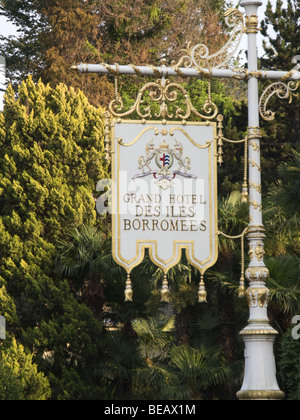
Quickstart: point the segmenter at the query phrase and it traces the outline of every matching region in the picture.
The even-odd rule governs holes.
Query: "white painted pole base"
[[[264,327],[260,324],[259,328],[265,328],[258,330],[247,328],[241,332],[245,345],[245,365],[244,382],[241,389],[237,394],[238,399],[243,400],[276,400],[283,399],[285,395],[279,388],[276,377],[276,369],[273,348],[277,332],[267,325]],[[253,325],[253,329],[257,326]]]
[[[276,368],[274,352],[274,343],[278,333],[270,324],[267,311],[270,296],[270,292],[266,285],[269,275],[269,271],[265,265],[263,259],[264,251],[263,240],[265,236],[263,227],[251,227],[248,236],[250,252],[249,253],[251,261],[246,271],[245,276],[249,283],[249,287],[246,292],[246,295],[250,314],[247,327],[242,330],[240,334],[245,344],[245,363],[244,380],[241,390],[237,393],[237,397],[241,400],[276,400],[283,399],[285,395],[279,388],[276,377]]]

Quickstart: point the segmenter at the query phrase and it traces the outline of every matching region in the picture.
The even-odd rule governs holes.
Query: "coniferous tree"
[[[1,296],[7,299],[1,302],[1,309],[7,318],[7,330],[34,352],[38,364],[56,386],[53,397],[58,397],[61,388],[59,384],[70,376],[76,382],[82,381],[82,389],[73,393],[80,398],[90,394],[90,388],[81,376],[86,376],[99,349],[99,339],[102,328],[87,306],[78,302],[66,281],[57,274],[55,267],[57,241],[64,236],[66,229],[86,223],[96,224],[95,200],[93,194],[97,180],[107,177],[107,166],[104,158],[102,110],[93,107],[83,94],[60,84],[54,89],[40,82],[35,85],[30,77],[20,85],[17,98],[11,86],[7,90],[4,112],[0,114],[0,142],[2,153],[0,159],[0,274]],[[63,388],[60,397],[65,397]]]
[[[275,32],[275,37],[268,37],[268,41],[264,43],[265,53],[261,60],[263,68],[289,71],[293,69],[298,70],[300,51],[300,4],[299,0],[288,0],[287,7],[283,7],[283,0],[277,0],[275,6],[273,2],[268,2],[265,19],[262,23],[262,31],[263,35],[268,36],[268,26],[271,24]],[[277,165],[289,158],[293,157],[292,149],[300,150],[300,101],[299,96],[293,96],[292,101],[280,99],[275,95],[274,99],[270,102],[269,107],[276,112],[275,120],[271,122],[263,123],[263,127],[267,141],[264,142],[263,161],[264,171],[265,175],[263,181],[267,185],[275,181],[277,173],[273,170]],[[263,85],[265,89],[271,82],[268,81]],[[299,89],[294,93],[299,94]]]
[[[32,362],[33,357],[31,354],[27,354],[23,346],[17,343],[15,338],[8,340],[4,345],[0,347],[0,400],[45,400],[50,398],[51,392],[48,379],[41,373],[37,371],[37,366]]]
[[[299,86],[298,91],[293,92],[292,101],[280,99],[276,94],[269,104],[269,108],[277,112],[274,121],[262,124],[265,134],[263,144],[263,164],[264,176],[263,181],[268,192],[268,200],[265,210],[265,225],[267,230],[266,253],[269,257],[266,258],[266,264],[270,272],[270,278],[268,283],[271,293],[271,303],[269,307],[269,314],[271,320],[279,331],[284,334],[282,339],[277,342],[280,350],[277,358],[281,369],[281,379],[287,399],[295,399],[299,396],[293,382],[297,375],[296,371],[291,374],[291,366],[295,365],[296,355],[293,351],[293,341],[291,337],[290,325],[292,316],[298,311],[299,293],[297,282],[299,275],[299,227],[297,202],[299,202],[299,189],[300,113]],[[284,70],[299,70],[300,40],[300,0],[287,0],[286,8],[282,0],[274,2],[268,1],[265,19],[262,23],[262,34],[268,36],[268,25],[272,25],[276,35],[268,38],[268,42],[264,43],[265,54],[262,58],[262,66],[267,69]],[[272,82],[268,81],[262,86],[266,88]]]
[[[283,6],[283,0],[277,0],[274,8],[274,2],[268,1],[265,20],[262,23],[262,34],[269,37],[264,42],[265,54],[262,60],[263,65],[269,68],[280,70],[297,64],[291,61],[299,54],[300,36],[300,30],[299,26],[300,16],[300,4],[299,0],[288,0],[286,9]],[[268,28],[270,24],[275,32],[275,38],[268,36],[268,29]]]

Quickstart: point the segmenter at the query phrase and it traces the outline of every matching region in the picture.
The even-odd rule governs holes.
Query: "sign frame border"
[[[151,261],[165,273],[166,275],[170,269],[178,264],[182,257],[182,250],[186,249],[186,258],[193,267],[197,268],[201,275],[203,276],[207,270],[217,262],[219,253],[218,214],[217,167],[217,122],[213,121],[199,122],[166,121],[156,120],[122,120],[118,118],[114,118],[111,122],[111,140],[112,162],[112,251],[113,257],[117,264],[124,268],[129,275],[135,267],[141,264],[145,256],[145,250],[148,249]],[[210,257],[204,261],[199,261],[193,256],[194,252],[195,240],[179,241],[173,241],[173,255],[172,259],[167,261],[167,265],[161,260],[157,254],[157,240],[136,240],[136,256],[130,261],[124,260],[120,255],[120,228],[121,230],[119,207],[116,209],[116,196],[119,182],[116,178],[116,169],[118,169],[120,164],[120,147],[125,145],[120,140],[115,139],[115,126],[118,124],[140,124],[141,126],[150,125],[180,126],[184,127],[188,125],[209,126],[213,126],[213,137],[211,144],[213,151],[209,154],[210,160],[213,155],[213,163],[209,161],[209,182],[210,186],[209,190],[210,210],[210,249],[211,247]],[[134,141],[126,146],[130,146],[136,142]],[[137,141],[142,137],[139,134]],[[213,201],[215,205],[213,210]],[[118,217],[118,224],[116,219]]]

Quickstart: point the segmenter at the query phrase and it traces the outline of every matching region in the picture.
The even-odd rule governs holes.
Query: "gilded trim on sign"
[[[121,138],[117,140],[120,145],[125,147],[129,147],[136,143],[147,131],[154,130],[156,136],[157,134],[158,136],[159,132],[156,127],[149,127],[145,129],[131,142],[129,143],[124,143],[122,138],[121,140]]]
[[[200,149],[205,149],[211,146],[212,141],[207,141],[205,146],[200,145],[195,142],[184,129],[180,128],[172,128],[170,131],[170,135],[172,136],[174,135],[174,131],[179,131],[183,133],[189,140],[194,146]]]

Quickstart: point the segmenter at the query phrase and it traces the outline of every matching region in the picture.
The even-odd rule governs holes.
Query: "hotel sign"
[[[217,199],[216,123],[186,123],[151,121],[120,121],[114,120],[112,128],[112,164],[113,180],[112,187],[113,239],[113,256],[117,263],[126,269],[127,273],[142,262],[146,248],[148,248],[151,261],[166,272],[180,261],[183,248],[189,262],[202,274],[216,262],[218,254]]]

